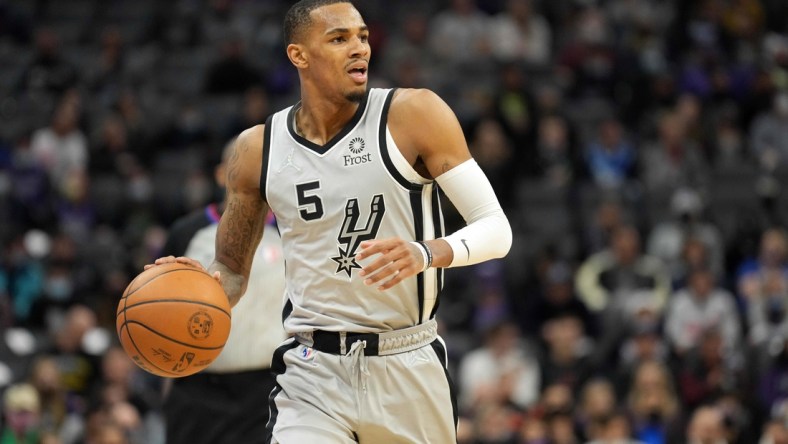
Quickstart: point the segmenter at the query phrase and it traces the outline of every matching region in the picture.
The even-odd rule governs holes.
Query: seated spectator
[[[756,372],[757,386],[756,385],[758,403],[764,412],[768,412],[777,411],[788,399],[788,339],[784,333],[775,337],[764,347],[768,350],[763,351],[760,360],[765,361],[759,365],[760,369]]]
[[[722,395],[735,392],[743,388],[744,377],[741,359],[737,350],[726,350],[723,346],[723,338],[719,326],[706,330],[702,332],[697,346],[689,351],[681,361],[681,365],[678,371],[678,378],[681,396],[684,405],[691,409],[696,408],[702,404],[716,401]]]
[[[579,319],[569,314],[566,314],[555,318],[546,323],[542,330],[542,336],[545,346],[542,357],[539,361],[541,365],[542,386],[545,387],[556,384],[562,384],[577,392],[582,387],[592,374],[590,359],[591,345],[583,330],[582,323]]]
[[[656,362],[664,365],[668,362],[669,349],[660,331],[656,321],[650,322],[639,322],[632,326],[627,338],[623,340],[619,350],[614,382],[619,397],[624,397],[634,378],[637,371],[644,362]]]
[[[629,418],[626,414],[619,412],[615,412],[610,416],[599,421],[597,436],[593,441],[590,441],[586,444],[646,444],[642,441],[636,440],[632,437],[633,433]]]
[[[574,180],[577,173],[577,159],[569,124],[566,119],[558,115],[551,115],[540,118],[537,127],[536,158],[534,164],[530,166],[534,171],[536,175],[552,186],[559,187],[568,185]]]
[[[563,315],[569,314],[581,320],[585,331],[594,336],[596,332],[596,324],[595,319],[583,303],[579,300],[574,292],[573,279],[573,273],[570,265],[562,261],[558,261],[548,267],[544,277],[540,283],[540,291],[532,297],[529,306],[525,309],[523,323],[526,333],[538,335],[545,323]]]
[[[666,366],[653,360],[641,364],[637,369],[627,395],[627,408],[632,421],[634,436],[645,443],[663,443],[678,442],[677,437],[679,430],[681,414],[679,401],[674,390],[670,374]]]
[[[590,310],[598,313],[607,310],[617,311],[624,307],[628,295],[635,291],[642,290],[652,290],[656,308],[662,310],[667,300],[670,289],[670,281],[661,261],[653,257],[640,253],[640,235],[633,226],[622,226],[613,233],[610,247],[589,257],[579,268],[576,279],[576,287],[580,298]]]
[[[62,102],[55,110],[50,125],[34,132],[31,139],[30,148],[33,157],[47,172],[51,182],[57,190],[63,190],[64,182],[73,171],[86,171],[88,166],[89,158],[87,139],[78,126],[79,108],[69,102]]]
[[[451,0],[449,8],[436,14],[430,23],[429,46],[433,53],[437,54],[439,58],[453,65],[471,62],[476,63],[486,58],[490,53],[489,30],[489,18],[479,10],[473,0]]]
[[[11,444],[38,444],[40,433],[40,403],[37,391],[29,384],[24,383],[13,385],[7,388],[3,396],[3,416],[4,422],[0,442]]]
[[[596,138],[587,145],[584,151],[584,157],[587,169],[594,183],[602,189],[619,189],[630,179],[634,176],[637,154],[634,145],[626,138],[621,124],[616,118],[606,118],[598,125]]]
[[[626,224],[626,218],[625,211],[619,199],[611,198],[603,198],[595,207],[591,218],[584,223],[584,232],[583,234],[586,254],[589,255],[599,252],[610,247],[613,233]]]
[[[60,49],[59,37],[52,29],[43,28],[36,30],[34,56],[25,68],[22,74],[19,89],[24,92],[37,93],[43,93],[59,95],[76,85],[78,78],[76,70],[73,65],[64,59]]]
[[[492,51],[493,55],[498,61],[509,62],[522,62],[535,66],[545,66],[549,61],[551,56],[552,42],[551,30],[548,22],[540,15],[534,11],[534,6],[532,0],[507,0],[506,9],[494,18],[490,26]]]
[[[723,417],[719,411],[713,407],[700,407],[694,411],[687,428],[686,439],[688,444],[713,444],[722,442],[726,442],[723,424]]]
[[[757,116],[750,127],[750,146],[754,156],[759,162],[762,168],[770,171],[788,165],[788,91],[774,95],[772,109]]]
[[[609,380],[602,378],[589,380],[581,390],[580,400],[580,404],[575,415],[577,426],[583,438],[587,441],[603,438],[602,432],[608,420],[613,417],[617,410],[618,406],[618,402],[613,385]]]
[[[518,330],[512,323],[504,322],[490,328],[486,333],[485,344],[481,347],[466,354],[460,364],[459,373],[460,409],[471,410],[475,406],[486,403],[509,404],[523,410],[535,403],[539,398],[540,378],[539,369],[535,357],[529,353],[522,341]]]
[[[689,140],[685,124],[676,113],[668,113],[659,118],[658,139],[648,144],[643,151],[640,161],[641,178],[649,194],[656,197],[671,196],[676,189],[686,187],[703,190],[708,182],[708,170],[706,162],[699,148]]]
[[[788,443],[788,426],[783,421],[777,420],[770,420],[764,425],[762,434],[759,441],[759,444],[784,444]]]
[[[36,388],[41,404],[41,430],[55,435],[65,444],[77,443],[84,430],[83,411],[84,406],[80,405],[79,399],[69,394],[64,385],[63,376],[56,361],[51,356],[41,356],[33,363],[30,373],[30,383]]]
[[[709,270],[697,270],[690,275],[688,287],[682,289],[675,293],[670,301],[665,318],[665,333],[673,349],[681,356],[699,345],[701,334],[711,328],[719,328],[722,334],[723,346],[726,350],[732,350],[740,344],[740,337],[741,331],[738,312],[733,295],[726,290],[716,286],[714,277]]]
[[[736,273],[736,284],[739,295],[746,305],[761,299],[770,292],[788,289],[788,238],[782,228],[770,228],[761,234],[761,242],[757,257],[744,260],[740,265]]]
[[[249,63],[245,56],[243,41],[239,38],[235,37],[226,39],[221,45],[219,58],[210,65],[207,69],[204,92],[210,94],[240,94],[252,87],[263,85],[265,81],[261,73]]]
[[[419,11],[412,11],[407,14],[401,25],[392,29],[392,34],[386,41],[382,64],[385,68],[385,71],[394,83],[403,87],[427,87],[433,85],[440,79],[434,62],[435,56],[428,43],[429,18]]]
[[[721,277],[724,267],[724,244],[720,233],[716,226],[708,222],[703,215],[704,207],[701,197],[697,191],[687,188],[675,190],[672,196],[670,206],[671,219],[656,225],[648,238],[647,249],[648,254],[661,259],[667,268],[674,283],[679,281],[691,271],[686,269],[688,264],[686,260],[691,258],[684,257],[685,245],[690,239],[695,239],[703,243],[705,248],[708,262],[705,266],[717,277]]]

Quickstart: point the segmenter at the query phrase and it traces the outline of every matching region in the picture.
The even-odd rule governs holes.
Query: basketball
[[[162,377],[175,378],[187,376],[205,369],[221,352],[229,336],[231,321],[231,306],[220,284],[202,269],[180,263],[169,263],[156,266],[142,272],[126,287],[117,309],[116,324],[117,334],[126,353],[137,365],[148,372]]]

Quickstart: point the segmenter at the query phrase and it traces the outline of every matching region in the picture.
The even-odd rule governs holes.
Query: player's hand
[[[409,242],[399,238],[390,238],[388,239],[364,241],[360,245],[360,252],[356,254],[356,259],[360,260],[374,256],[379,255],[376,259],[362,269],[359,274],[363,277],[366,285],[380,284],[378,290],[386,290],[406,279],[419,273],[424,265],[423,256],[417,247]]]
[[[179,263],[197,268],[204,271],[208,274],[208,270],[198,261],[194,259],[187,257],[180,256],[180,257],[171,256],[167,256],[156,259],[153,264],[146,264],[143,268],[147,270],[153,267],[169,263]],[[220,271],[215,271],[212,276],[216,280],[221,283],[220,277]]]

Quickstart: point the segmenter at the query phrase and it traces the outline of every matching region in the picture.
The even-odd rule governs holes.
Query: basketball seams
[[[212,279],[214,279],[204,271],[199,269],[188,266],[184,266],[170,270],[164,271],[156,275],[150,279],[141,284],[131,292],[125,295],[124,298],[127,298],[151,282],[159,278],[160,277],[173,272],[182,271],[188,271],[200,273],[207,276]],[[140,275],[129,284],[129,286],[140,277]],[[177,265],[183,265],[182,263]],[[185,267],[191,267],[189,268],[183,268]]]
[[[231,318],[231,314],[222,308],[212,304],[200,301],[187,300],[181,299],[159,299],[153,300],[140,302],[130,305],[124,303],[124,317],[125,315],[125,310],[144,305],[156,303],[163,303],[167,302],[192,304],[199,305],[212,308],[224,314],[229,318]]]
[[[183,346],[200,350],[211,351],[222,349],[225,346],[209,347],[205,347],[187,343],[174,339],[159,332],[146,325],[139,321],[133,320],[125,322],[128,324],[135,324],[140,326],[159,336],[172,342]],[[127,329],[129,330],[129,337],[131,337],[130,330],[127,325]]]
[[[130,322],[126,322],[122,325],[126,327],[128,337],[132,345],[141,357],[153,367],[162,372],[170,375],[177,376],[181,376],[176,373],[166,370],[158,366],[151,361],[139,348],[134,340],[130,330],[127,324]]]

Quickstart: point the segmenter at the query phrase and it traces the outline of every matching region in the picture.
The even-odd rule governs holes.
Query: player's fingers
[[[369,275],[363,282],[367,285],[373,285],[394,274],[399,271],[396,266],[396,262],[390,262],[378,270],[373,274]]]
[[[381,240],[371,240],[362,242],[359,246],[359,250],[356,255],[356,259],[360,260],[379,253],[384,253],[396,247],[398,239],[383,239]]]
[[[161,265],[167,263],[174,263],[176,260],[174,256],[165,256],[167,257],[162,257],[157,259],[154,261],[154,265]]]
[[[193,266],[200,268],[203,268],[201,263],[198,261],[191,258],[181,256],[176,258],[175,257],[175,262]]]
[[[409,266],[405,268],[399,270],[394,274],[392,278],[386,281],[378,287],[378,290],[383,291],[387,290],[393,287],[401,282],[405,279],[417,274],[418,270],[416,270]]]

